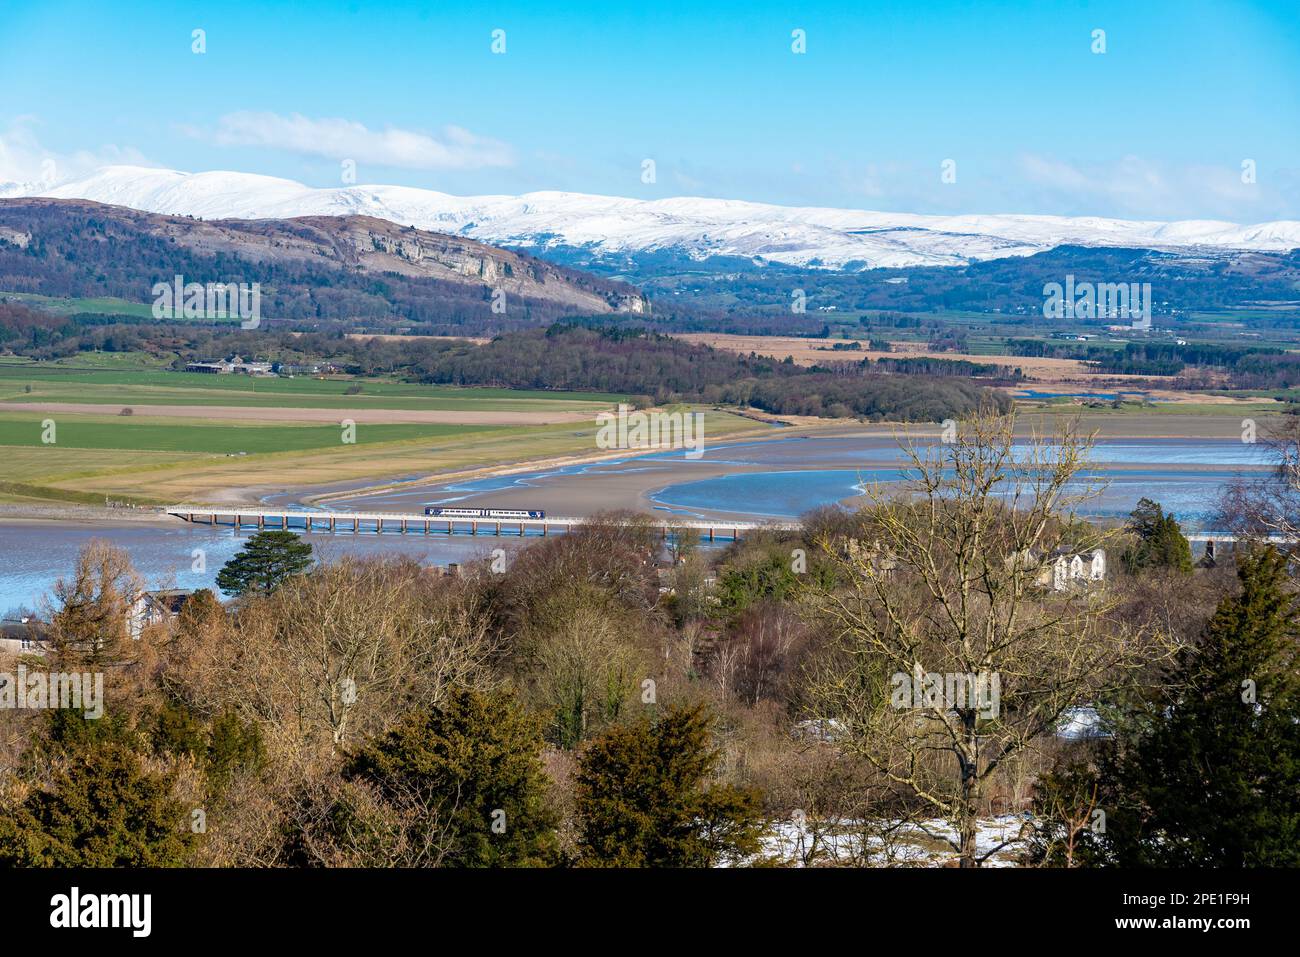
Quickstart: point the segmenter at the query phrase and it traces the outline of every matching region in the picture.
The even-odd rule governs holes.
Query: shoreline
[[[316,495],[303,496],[302,504],[315,505],[330,501],[353,498],[364,495],[429,486],[435,487],[490,478],[504,477],[576,466],[618,462],[656,453],[663,450],[632,450],[627,449],[563,457],[553,457],[504,465],[484,466],[414,479],[348,489],[335,490]],[[752,441],[761,442],[776,437],[753,435]],[[749,439],[750,433],[735,433],[733,439]],[[789,433],[783,432],[781,437],[787,437]]]
[[[310,509],[372,497],[417,497],[425,489],[432,495],[450,485],[634,460],[663,450],[617,449],[495,463],[412,477],[357,479],[326,486],[231,486],[198,505],[301,508]],[[921,444],[940,436],[939,424],[862,423],[855,420],[812,420],[793,416],[772,419],[724,434],[706,445],[706,449],[746,444],[762,445],[797,438],[820,439],[853,438],[894,447],[905,435]],[[670,485],[730,473],[786,470],[760,466],[738,466],[704,460],[691,479],[665,473],[647,481],[649,471],[676,472],[671,459],[648,462],[646,471],[625,473],[622,481],[600,483],[605,493],[593,504],[589,488],[575,489],[564,505],[550,506],[557,513],[568,506],[574,516],[607,510],[632,509],[658,515],[675,514],[674,507],[658,503],[654,497]],[[1082,433],[1096,432],[1098,443],[1157,441],[1178,444],[1230,441],[1240,436],[1240,420],[1235,416],[1192,417],[1151,416],[1079,416]],[[173,527],[178,523],[155,507],[119,508],[53,501],[0,503],[0,523],[58,522],[66,524]],[[1048,410],[1022,410],[1017,435],[1027,438],[1034,429],[1073,415]],[[1166,471],[1192,473],[1214,467],[1204,464],[1156,463],[1111,463],[1104,467],[1113,472],[1137,471],[1157,466]],[[541,495],[541,488],[520,486],[496,490],[499,497]],[[859,467],[888,466],[889,459],[877,460],[865,449]],[[1223,467],[1252,472],[1268,467],[1239,464]],[[743,513],[711,512],[710,517],[737,518]],[[554,501],[558,489],[546,488],[545,497]],[[817,466],[804,463],[789,470],[796,471]]]
[[[63,504],[50,502],[25,504],[11,503],[0,503],[0,524],[16,525],[55,522],[66,524],[115,526],[133,526],[146,525],[160,527],[170,527],[178,521],[152,507],[141,507],[137,509],[112,508],[74,503]]]
[[[315,493],[302,489],[288,492],[260,487],[228,490],[235,493],[291,494],[300,496],[302,505],[314,505],[371,494],[447,485],[498,477],[627,459],[652,454],[657,450],[615,450],[480,466],[408,479],[381,481],[369,486],[353,480],[347,487],[334,487]],[[737,439],[760,444],[801,436],[820,438],[857,437],[894,440],[906,435],[914,439],[934,438],[941,434],[941,425],[934,423],[864,423],[853,420],[808,420],[799,416],[768,420],[774,428],[770,431],[740,431],[721,436],[717,445],[732,445]],[[1096,428],[1099,442],[1156,440],[1194,443],[1203,441],[1228,440],[1240,436],[1240,421],[1232,417],[1233,428],[1224,435],[1196,435],[1192,429],[1152,429],[1151,417],[1144,416],[1136,421],[1130,417],[1115,417],[1103,422],[1081,423],[1087,428]],[[1020,413],[1023,418],[1071,418],[1071,413],[1027,408]],[[1031,428],[1021,426],[1016,429],[1017,436],[1029,437]]]

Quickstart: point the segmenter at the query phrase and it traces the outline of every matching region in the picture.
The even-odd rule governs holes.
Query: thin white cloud
[[[900,212],[931,213],[998,213],[1091,216],[1144,220],[1216,219],[1242,223],[1300,218],[1300,170],[1276,166],[1275,158],[1256,156],[1256,181],[1244,181],[1239,160],[1226,160],[1223,164],[1163,162],[1133,155],[1087,162],[1034,153],[1021,153],[1001,163],[984,158],[967,161],[957,154],[956,182],[949,184],[941,180],[941,160],[936,156],[932,163],[851,163],[838,156],[828,160],[822,181],[829,188],[818,193],[816,176],[807,178],[808,198],[799,201],[815,205],[857,205]]]
[[[385,166],[415,169],[455,169],[462,170],[515,165],[514,152],[509,145],[453,125],[445,126],[438,136],[394,127],[374,131],[359,122],[338,118],[311,118],[298,114],[282,115],[271,112],[240,111],[221,116],[211,140],[222,146],[260,146],[299,154]]]
[[[103,166],[120,164],[146,166],[151,165],[138,150],[110,144],[94,149],[81,149],[66,153],[51,150],[42,146],[36,132],[38,121],[34,116],[19,116],[0,135],[0,184],[52,185],[85,175]]]
[[[1128,155],[1107,162],[1075,163],[1029,154],[1019,157],[1019,168],[1029,193],[1037,199],[1040,206],[1114,210],[1113,215],[1161,219],[1218,218],[1239,221],[1266,213],[1274,217],[1295,214],[1294,203],[1287,199],[1291,177],[1260,158],[1256,182],[1243,182],[1242,171],[1238,165],[1168,164]]]

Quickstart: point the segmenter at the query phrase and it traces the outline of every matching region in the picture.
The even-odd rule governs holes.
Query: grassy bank
[[[597,452],[595,416],[580,423],[523,426],[395,425],[358,424],[355,444],[342,444],[339,426],[313,424],[59,414],[55,418],[57,442],[49,445],[41,442],[43,414],[0,412],[0,455],[6,463],[0,494],[100,504],[105,497],[152,504],[254,497],[268,489],[292,489],[359,481],[388,481],[497,465],[587,455]],[[771,426],[727,412],[706,410],[705,433],[711,441],[734,436],[771,433]]]

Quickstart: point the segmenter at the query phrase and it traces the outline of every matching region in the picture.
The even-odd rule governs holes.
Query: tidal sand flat
[[[809,436],[718,444],[694,460],[680,450],[648,453],[615,460],[487,476],[464,482],[415,484],[378,492],[333,497],[331,507],[419,512],[427,505],[459,504],[511,508],[542,508],[556,515],[581,517],[612,508],[677,513],[685,516],[739,518],[793,518],[821,505],[854,502],[866,483],[895,484],[908,478],[906,456],[893,437],[867,433],[854,435]],[[1093,449],[1087,483],[1108,487],[1084,508],[1087,514],[1110,518],[1123,517],[1143,495],[1159,497],[1178,513],[1202,521],[1208,518],[1223,487],[1240,475],[1269,469],[1267,450],[1235,439],[1155,439],[1103,439]],[[918,438],[918,448],[932,455],[939,452],[933,436]]]

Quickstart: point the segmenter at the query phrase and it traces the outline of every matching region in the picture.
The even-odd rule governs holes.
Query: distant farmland
[[[616,395],[422,385],[389,379],[319,378],[259,378],[164,371],[149,367],[143,355],[95,354],[64,364],[0,359],[0,501],[61,500],[85,501],[101,496],[157,503],[220,500],[254,501],[268,489],[299,488],[332,483],[391,479],[595,453],[596,416],[626,397]],[[709,410],[706,416],[711,437],[760,431],[765,428],[732,413]],[[342,419],[355,420],[355,442],[345,444]],[[43,422],[54,422],[56,443],[42,442]]]
[[[534,391],[426,385],[385,379],[319,378],[307,377],[271,378],[148,370],[103,369],[62,363],[0,362],[0,401],[45,402],[99,402],[110,405],[203,405],[304,408],[388,408],[392,409],[526,411],[550,410],[599,411],[627,398],[613,394]]]
[[[50,415],[0,412],[0,446],[42,446],[42,423],[48,416],[55,424],[56,445],[61,448],[136,451],[191,452],[228,455],[241,453],[258,454],[328,448],[341,445],[342,427],[310,424],[288,425],[244,421],[233,422],[84,415]],[[398,425],[366,424],[355,427],[355,445],[422,439],[438,439],[497,428],[492,426],[465,426],[434,424]]]
[[[771,336],[704,333],[685,333],[676,336],[687,341],[741,354],[755,353],[781,360],[790,356],[796,364],[809,365],[869,359],[930,358],[998,365],[1021,369],[1028,377],[1049,381],[1086,380],[1099,377],[1084,362],[1074,359],[946,352],[930,350],[922,343],[898,341],[891,352],[871,350],[867,340],[858,340],[861,350],[831,349],[833,343],[848,345],[850,340]],[[1124,378],[1109,374],[1106,379]]]

